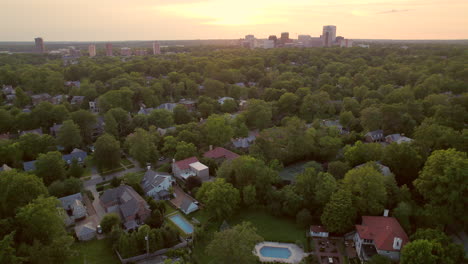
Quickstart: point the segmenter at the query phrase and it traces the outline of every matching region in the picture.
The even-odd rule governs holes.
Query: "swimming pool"
[[[174,214],[176,215],[169,216],[169,219],[180,228],[187,234],[192,234],[193,232],[193,226],[184,218],[179,214]]]
[[[290,258],[290,257],[292,253],[291,252],[288,248],[284,247],[279,247],[263,246],[260,250],[260,254],[264,257],[275,258],[279,258],[286,259]]]

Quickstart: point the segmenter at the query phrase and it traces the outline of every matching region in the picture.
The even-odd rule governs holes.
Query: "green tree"
[[[248,101],[246,112],[245,110],[246,123],[250,128],[254,128],[263,129],[268,127],[271,125],[272,115],[272,109],[271,105],[262,100],[252,99]]]
[[[451,224],[456,221],[460,221],[464,223],[468,222],[468,216],[465,212],[465,205],[468,204],[468,192],[466,186],[468,186],[468,178],[466,177],[468,169],[468,159],[466,153],[457,151],[452,148],[447,150],[438,150],[433,152],[426,162],[418,178],[414,181],[414,185],[418,191],[427,201],[426,208],[430,213],[433,223],[443,225]]]
[[[204,203],[209,214],[220,220],[227,218],[233,214],[239,204],[240,200],[240,196],[239,191],[230,184],[223,179],[219,178],[212,182],[206,182],[202,184],[197,193],[197,199]]]
[[[148,118],[148,121],[149,125],[153,125],[159,128],[166,128],[172,126],[174,123],[174,119],[173,115],[170,111],[163,109],[156,109],[151,112]]]
[[[277,103],[279,113],[284,114],[293,114],[297,112],[299,107],[298,103],[300,102],[300,98],[294,94],[292,93],[286,93],[282,95],[281,96]]]
[[[35,167],[36,167],[35,171],[36,175],[43,179],[46,185],[52,184],[51,183],[56,180],[61,180],[65,178],[66,174],[65,166],[65,162],[62,158],[61,152],[56,151],[52,151],[54,152],[49,152],[45,154],[39,154],[39,156],[35,163]]]
[[[340,119],[339,117],[340,124],[344,126],[346,129],[350,130],[350,129],[353,125],[354,124],[356,119],[352,113],[351,111],[345,111],[340,113]]]
[[[66,120],[68,121],[64,121],[62,126],[59,131],[57,137],[57,143],[64,147],[65,149],[69,151],[75,147],[79,147],[82,143],[82,136],[81,138],[79,127],[71,120]]]
[[[104,233],[109,233],[112,229],[114,227],[120,227],[121,223],[120,217],[117,214],[113,213],[109,213],[111,214],[106,214],[102,219],[100,223],[101,226]]]
[[[224,84],[221,82],[217,80],[210,79],[206,79],[203,84],[205,93],[208,96],[212,98],[216,98],[221,97],[225,95]]]
[[[74,123],[78,125],[82,139],[83,139],[84,143],[88,144],[92,142],[92,136],[94,127],[97,121],[97,119],[95,115],[88,111],[80,109],[80,110],[71,113],[71,117]]]
[[[430,241],[426,240],[418,240],[411,242],[407,243],[403,248],[401,254],[401,260],[400,260],[402,264],[421,264],[419,263],[436,264],[437,262],[437,257],[433,255],[434,245]]]
[[[134,133],[127,136],[125,144],[129,150],[129,154],[136,160],[137,160],[142,167],[146,167],[146,163],[154,163],[158,158],[158,152],[155,145],[154,140],[149,132],[141,128],[137,128]]]
[[[361,116],[360,120],[361,122],[361,126],[367,131],[371,131],[379,129],[382,127],[382,121],[383,117],[381,112],[379,108],[375,107],[370,107],[363,109],[360,114]]]
[[[214,111],[215,110],[215,106],[214,105],[207,102],[203,102],[198,105],[198,109],[200,112],[202,117],[205,118],[209,117]]]
[[[43,153],[50,151],[56,150],[56,143],[54,138],[49,135],[40,135],[32,133],[28,133],[21,136],[18,141],[19,145],[18,146],[23,153],[23,160],[32,160],[37,159],[38,154]]]
[[[192,119],[192,117],[185,106],[181,105],[177,105],[174,109],[173,113],[174,117],[175,124],[179,124],[177,125],[189,123]]]
[[[221,106],[221,111],[225,113],[230,113],[235,112],[238,108],[238,106],[235,100],[229,99],[230,100],[225,100],[223,104]]]
[[[390,168],[392,172],[396,174],[396,178],[400,185],[405,184],[409,184],[413,182],[416,178],[420,168],[422,167],[423,160],[412,144],[408,143],[403,143],[399,144],[393,143],[383,149],[382,162]]]
[[[340,189],[332,195],[330,200],[325,207],[322,215],[321,216],[321,222],[327,229],[330,232],[344,233],[348,231],[352,228],[356,216],[356,212],[353,206],[352,201],[352,193],[344,189]]]
[[[245,186],[242,191],[242,200],[245,205],[249,207],[252,206],[254,206],[256,203],[256,191],[255,186],[251,185],[247,185],[249,186]]]
[[[16,233],[11,233],[9,234],[4,236],[0,241],[0,263],[3,263],[18,264],[23,262],[22,258],[16,256],[16,251],[14,247],[14,234]]]
[[[347,162],[352,166],[360,165],[369,161],[379,161],[382,155],[383,149],[382,145],[378,143],[371,143],[365,144],[360,141],[357,141],[354,146],[346,146],[344,149],[344,155]]]
[[[413,242],[421,240],[426,240],[431,242],[433,249],[431,253],[437,258],[437,263],[443,263],[450,264],[463,263],[465,257],[465,253],[463,248],[460,244],[455,244],[451,238],[441,231],[436,229],[419,229],[410,237]]]
[[[39,196],[44,196],[48,195],[47,189],[44,185],[42,179],[41,179],[35,175],[16,171],[16,170],[2,172],[0,176],[0,217],[5,218],[14,216],[17,209],[26,205]]]
[[[177,160],[182,160],[191,157],[195,156],[198,154],[197,149],[195,145],[191,143],[187,143],[182,141],[177,143],[175,156],[173,157]]]
[[[81,180],[76,178],[69,178],[62,181],[55,181],[48,187],[49,193],[52,196],[58,197],[58,198],[78,193],[82,190],[83,184]]]
[[[263,238],[256,233],[256,228],[252,226],[252,224],[248,222],[243,222],[243,223],[220,232],[216,232],[212,241],[208,245],[205,252],[212,257],[214,263],[235,264],[239,263],[248,264],[252,264],[257,263],[257,257],[252,254],[252,250],[257,243],[263,241]]]
[[[365,165],[351,170],[347,172],[343,181],[343,187],[351,192],[353,199],[353,205],[354,207],[360,215],[372,214],[374,215],[379,214],[382,212],[387,201],[387,193],[384,176],[378,171],[370,165]]]
[[[224,116],[216,115],[211,115],[207,120],[204,126],[204,130],[206,137],[207,142],[209,145],[220,146],[224,146],[233,136],[233,130],[228,121]]]
[[[82,165],[80,164],[79,163],[77,159],[73,159],[67,172],[67,173],[70,177],[79,178],[84,174],[84,169]]]
[[[328,172],[331,174],[338,180],[343,178],[347,171],[348,171],[352,168],[345,162],[339,161],[333,161],[328,164]]]
[[[163,140],[164,144],[163,145],[162,151],[166,157],[174,157],[176,150],[177,144],[178,142],[176,138],[172,136],[165,136]]]
[[[67,235],[64,224],[63,217],[57,207],[59,202],[56,198],[52,197],[45,198],[39,197],[24,207],[20,208],[16,216],[16,220],[18,225],[18,239],[23,242],[23,249],[31,263],[62,263],[71,255],[70,247],[73,242],[73,238]]]
[[[104,134],[97,139],[95,145],[95,153],[94,158],[96,162],[97,166],[100,170],[106,169],[110,169],[119,166],[121,154],[120,153],[120,142],[115,139],[112,135],[108,134]]]
[[[0,109],[0,133],[6,133],[12,131],[13,131],[14,117],[7,111],[3,109]]]

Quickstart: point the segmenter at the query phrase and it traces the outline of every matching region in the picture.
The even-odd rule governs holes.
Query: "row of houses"
[[[71,153],[62,155],[62,159],[66,162],[67,166],[71,164],[73,160],[77,160],[78,164],[82,164],[84,163],[87,156],[86,152],[80,149],[75,148]],[[37,160],[32,160],[34,161],[23,162],[23,167],[24,171],[32,171],[36,169],[35,165],[36,161]]]

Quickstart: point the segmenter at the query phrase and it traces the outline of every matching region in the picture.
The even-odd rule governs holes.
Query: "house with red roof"
[[[356,232],[354,236],[355,247],[357,254],[362,261],[368,261],[373,255],[377,254],[385,256],[395,261],[398,261],[400,257],[400,252],[403,247],[409,240],[407,235],[395,217],[388,217],[388,212],[386,209],[384,216],[362,216],[362,225],[356,225]]]
[[[205,181],[209,180],[209,168],[205,165],[200,162],[196,157],[191,157],[186,159],[178,161],[173,160],[172,169],[174,176],[180,179],[185,180],[192,176],[200,178],[200,180]]]
[[[233,152],[221,147],[217,147],[213,149],[212,150],[212,146],[210,146],[210,150],[204,153],[204,157],[213,159],[219,164],[220,164],[226,160],[231,160],[235,159],[239,157],[239,155]]]

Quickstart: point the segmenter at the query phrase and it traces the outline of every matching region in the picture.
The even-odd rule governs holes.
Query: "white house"
[[[158,200],[164,200],[168,199],[170,195],[169,190],[172,185],[174,181],[173,177],[170,174],[162,172],[156,172],[152,170],[147,170],[141,182],[141,185],[145,193],[149,196],[154,198]]]
[[[329,232],[322,226],[312,225],[310,228],[310,236],[314,237],[318,237],[327,238],[329,236]]]
[[[356,232],[353,239],[355,243],[355,246],[358,257],[363,261],[368,261],[373,255],[377,254],[385,256],[395,261],[398,261],[400,257],[400,252],[403,247],[409,240],[407,235],[397,220],[392,217],[388,217],[388,210],[386,210],[383,216],[362,216],[362,225],[356,225]]]
[[[191,157],[184,160],[178,161],[176,163],[174,159],[172,165],[172,170],[174,174],[174,176],[180,179],[185,180],[192,176],[196,176],[198,177],[203,181],[205,181],[209,179],[209,168],[205,165],[199,162],[197,158],[195,157]]]

